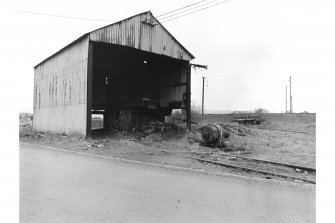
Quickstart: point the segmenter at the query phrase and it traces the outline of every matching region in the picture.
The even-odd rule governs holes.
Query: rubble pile
[[[243,126],[238,125],[224,124],[219,124],[221,127],[236,135],[243,136],[244,136],[248,133],[250,133],[250,129]]]
[[[20,113],[19,116],[19,122],[21,126],[25,127],[32,126],[33,115],[28,113]]]
[[[92,143],[90,143],[86,142],[85,145],[86,147],[95,148],[93,147],[97,148],[101,148],[101,149],[105,148],[105,143],[106,145],[107,141],[106,139],[98,139],[100,140],[96,140]],[[109,147],[106,148],[109,149]]]
[[[39,132],[33,132],[32,125],[33,115],[28,113],[20,113],[19,116],[19,136],[22,137],[29,137],[37,139],[39,139],[41,138],[43,133]]]
[[[144,127],[143,132],[146,134],[159,133],[174,132],[181,132],[181,131],[180,127],[172,123],[165,123],[157,121],[151,121],[153,122],[149,122],[147,126]]]

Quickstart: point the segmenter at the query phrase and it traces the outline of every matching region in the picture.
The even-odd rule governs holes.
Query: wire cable
[[[84,20],[97,21],[114,22],[115,22],[114,20],[104,19],[89,18],[81,17],[77,17],[67,16],[51,14],[41,13],[29,11],[19,11],[22,13],[32,14],[46,16],[62,18],[71,19]]]
[[[186,8],[190,7],[197,4],[207,1],[209,0],[203,0],[198,2],[182,7],[183,8],[179,8],[169,12],[156,16],[156,18],[169,14],[180,10]]]
[[[186,16],[200,11],[216,6],[220,4],[226,3],[227,2],[231,0],[225,0],[225,1],[218,3],[215,4],[204,8],[202,8],[192,12],[184,14],[185,15],[178,16],[174,18],[163,21],[160,22],[163,23],[170,21]]]
[[[220,0],[213,0],[215,1],[208,2],[198,6],[185,10],[184,10],[180,12],[175,13],[171,15],[165,16],[162,18],[160,19],[162,20],[178,15],[183,13],[189,11],[196,9],[209,4],[219,1]]]
[[[32,14],[46,16],[60,18],[69,19],[84,20],[88,21],[105,22],[115,22],[115,20],[97,18],[77,17],[72,16],[68,16],[52,14],[43,13],[28,11],[19,11],[22,13]],[[172,15],[167,16],[161,19],[165,21],[163,21],[160,23],[164,23],[173,20],[192,14],[215,6],[226,2],[231,0],[228,0],[214,4],[204,8],[201,8],[197,10],[179,16],[166,20],[165,20],[164,19],[178,15],[188,11],[194,10],[195,9],[212,3],[217,1],[219,0],[213,0],[215,1],[208,2],[203,4],[199,6],[194,7],[191,9],[185,10],[181,12],[176,13]],[[156,17],[156,18],[173,13],[174,12],[199,4],[209,0],[204,0],[197,2],[178,9],[162,14]]]

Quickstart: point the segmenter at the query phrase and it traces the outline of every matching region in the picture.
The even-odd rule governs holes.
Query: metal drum
[[[202,139],[203,139],[205,143],[210,143],[212,144],[220,142],[221,138],[222,138],[223,130],[221,126],[219,125],[214,124],[210,124],[210,125],[205,126],[202,131]]]

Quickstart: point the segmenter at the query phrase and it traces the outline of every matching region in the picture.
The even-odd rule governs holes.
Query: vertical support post
[[[292,113],[292,97],[291,84],[292,80],[291,82],[291,75],[289,80],[290,84],[290,113]]]
[[[187,80],[186,89],[187,101],[186,105],[187,121],[187,127],[190,131],[191,129],[191,67],[188,63],[186,72]]]
[[[285,98],[286,100],[285,109],[285,113],[287,113],[287,84],[286,86],[286,94]]]
[[[205,77],[202,77],[203,81],[202,86],[202,120],[203,122],[204,112],[204,89]]]
[[[92,102],[92,89],[93,71],[93,43],[89,42],[88,62],[87,75],[87,100],[86,127],[86,137],[91,137],[92,133],[91,128],[91,120]]]

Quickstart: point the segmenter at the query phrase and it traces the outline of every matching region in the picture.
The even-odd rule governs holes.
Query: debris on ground
[[[277,130],[286,128],[290,130],[299,131],[299,127],[292,127],[292,124],[285,124],[269,123],[263,122],[261,126],[246,126],[231,122],[231,116],[229,120],[218,119],[214,119],[194,125],[191,130],[186,129],[185,123],[176,122],[170,123],[165,123],[157,121],[149,122],[142,131],[133,129],[126,131],[122,131],[118,129],[94,131],[95,135],[91,137],[79,136],[74,136],[60,133],[40,132],[33,132],[33,115],[20,115],[20,141],[25,142],[31,142],[43,145],[50,145],[58,148],[62,148],[109,156],[131,159],[140,161],[182,166],[190,168],[199,168],[217,171],[217,166],[194,162],[193,158],[197,158],[204,159],[220,163],[227,163],[233,165],[248,165],[238,156],[241,155],[256,157],[265,154],[267,158],[276,160],[277,154],[293,157],[291,153],[287,153],[289,144],[286,140],[291,136],[291,141],[298,142],[305,139],[302,134],[289,135],[285,133],[278,133]],[[210,143],[204,147],[203,131],[208,127],[207,123],[213,126],[212,132],[215,128],[221,129],[222,136],[221,147],[218,141],[209,139]],[[313,178],[314,172],[308,172],[301,168],[293,168],[292,174],[302,176],[307,179]],[[221,170],[238,174],[244,174],[243,172],[220,167]],[[302,125],[304,131],[316,126],[311,124],[307,127]],[[263,131],[262,128],[269,129],[277,129],[275,133],[268,131]],[[268,151],[264,152],[265,148],[276,154],[269,156]],[[276,177],[265,177],[259,173],[259,176],[268,179],[276,179]],[[269,170],[276,170],[277,168],[269,167]],[[310,145],[314,145],[312,140],[309,140]],[[260,146],[263,150],[259,151]]]
[[[171,123],[165,123],[158,121],[150,121],[146,127],[145,125],[143,132],[146,134],[151,134],[155,132],[163,133],[169,131],[175,131],[180,132],[180,127],[178,125]]]
[[[235,161],[237,161],[237,157],[232,157],[234,156],[230,157],[229,156],[228,160]]]
[[[21,126],[20,125],[19,136],[22,137],[28,137],[36,139],[41,139],[44,133],[42,132],[34,132],[32,129],[32,125],[26,124]]]
[[[105,144],[107,141],[106,139],[102,139],[100,140],[96,140],[92,143],[88,143],[87,141],[84,145],[87,147],[91,147],[90,148],[94,147],[99,148],[105,148],[104,142]]]
[[[143,131],[143,132],[147,134],[151,134],[151,133],[155,132],[156,129],[154,128],[149,128]]]
[[[36,139],[40,139],[42,138],[42,134],[44,133],[40,132],[34,132],[30,131],[29,133],[21,132],[19,134],[20,137],[28,137]]]
[[[221,127],[231,132],[236,135],[243,136],[245,136],[247,132],[250,132],[250,129],[244,127],[239,125],[222,124],[219,124]]]

